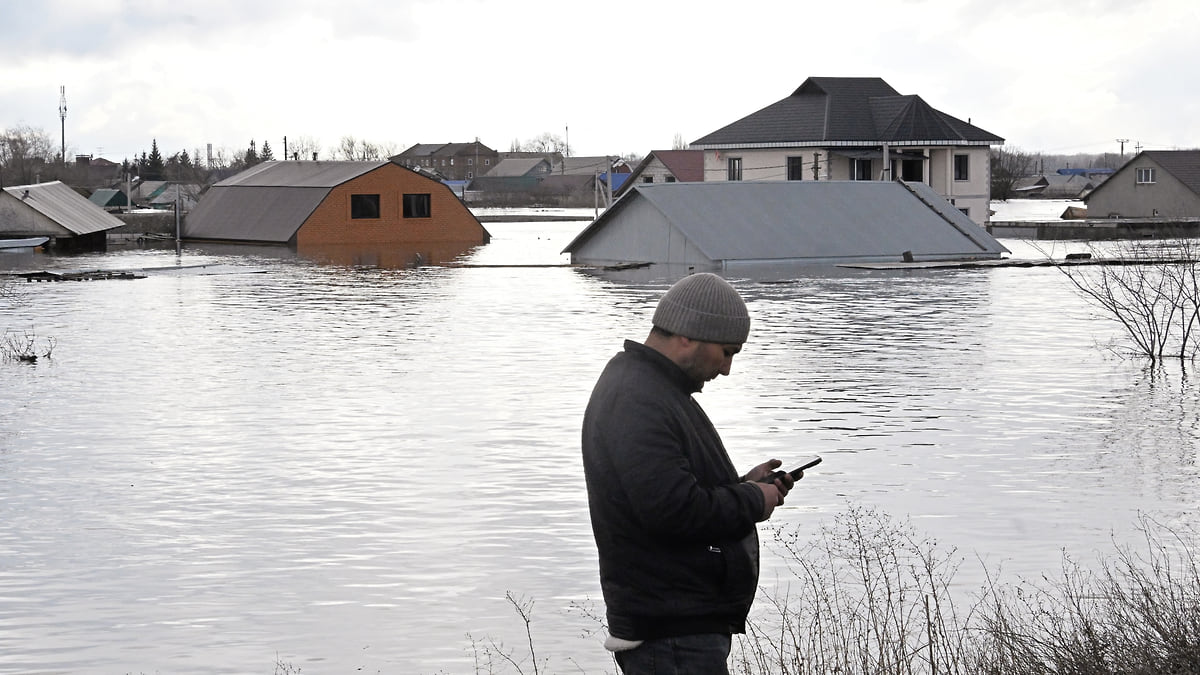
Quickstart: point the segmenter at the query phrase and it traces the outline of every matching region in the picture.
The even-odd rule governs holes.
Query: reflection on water
[[[456,255],[467,267],[393,265],[362,258],[318,260],[277,247],[231,251],[215,245],[172,250],[130,249],[77,257],[39,256],[3,266],[26,269],[145,268],[211,264],[266,273],[147,277],[140,280],[26,285],[23,305],[0,307],[0,325],[56,338],[54,357],[33,367],[0,364],[0,673],[100,672],[270,673],[277,658],[309,672],[472,672],[471,638],[493,637],[519,650],[525,634],[504,593],[532,598],[537,651],[559,672],[612,672],[599,641],[579,635],[595,625],[569,607],[600,600],[578,453],[579,416],[596,375],[624,337],[644,338],[655,301],[674,273],[653,269],[630,274],[555,267],[493,267],[565,263],[560,252],[582,223],[493,223],[491,243]],[[1196,448],[1200,427],[1195,386],[1178,372],[1144,373],[1137,363],[1112,359],[1103,347],[1118,331],[1077,299],[1054,270],[1024,269],[877,272],[825,268],[736,276],[754,317],[751,338],[732,371],[699,396],[739,465],[818,454],[824,457],[772,522],[811,531],[851,503],[877,506],[1014,575],[1055,571],[1062,547],[1085,555],[1128,533],[1139,510],[1176,523],[1197,508]],[[781,568],[767,552],[763,582],[772,585]]]

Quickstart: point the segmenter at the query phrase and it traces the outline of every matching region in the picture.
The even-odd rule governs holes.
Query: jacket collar
[[[683,369],[662,353],[641,343],[627,339],[624,343],[625,352],[633,356],[647,361],[657,369],[673,384],[688,395],[702,391],[703,383],[698,383],[692,380]]]

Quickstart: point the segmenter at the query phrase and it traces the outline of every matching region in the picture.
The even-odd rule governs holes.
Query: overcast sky
[[[309,138],[326,150],[348,135],[400,151],[416,143],[480,141],[498,151],[547,132],[566,137],[575,155],[623,154],[670,148],[677,134],[689,142],[787,96],[808,76],[880,76],[902,94],[920,95],[929,105],[1005,138],[1007,145],[1046,153],[1119,152],[1118,138],[1129,139],[1124,151],[1200,147],[1200,3],[1195,0],[891,0],[773,1],[646,0],[600,3],[557,0],[0,0],[0,127],[33,126],[60,144],[59,87],[65,86],[68,109],[65,126],[67,151],[121,160],[142,154],[155,138],[163,155],[212,147],[231,153],[267,140],[278,158],[285,139]]]

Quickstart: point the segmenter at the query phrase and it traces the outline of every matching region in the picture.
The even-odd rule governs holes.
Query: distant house
[[[814,180],[900,180],[925,183],[979,224],[988,222],[990,194],[989,163],[990,146],[1004,143],[1003,138],[933,108],[918,96],[900,94],[880,78],[809,77],[787,97],[690,143],[690,147],[704,152],[705,181]]]
[[[605,265],[633,263],[656,263],[722,269],[741,264],[826,264],[880,262],[996,259],[1008,251],[998,241],[923,183],[850,181],[756,182],[719,181],[713,182],[633,185],[627,194],[580,233],[564,249],[574,263]]]
[[[631,172],[628,178],[619,189],[619,194],[623,194],[632,184],[645,183],[699,182],[704,180],[704,152],[697,150],[656,150],[649,153]]]
[[[1115,217],[1130,218],[1200,218],[1200,150],[1177,151],[1144,151],[1135,156],[1088,195],[1085,199],[1089,216],[1095,218]]]
[[[190,239],[275,243],[302,246],[353,245],[404,245],[447,242],[484,245],[491,236],[445,184],[392,162],[306,161],[264,162],[212,186],[183,223],[183,237]]]
[[[94,191],[88,199],[93,203],[109,212],[123,210],[127,208],[129,204],[127,195],[121,189],[107,188],[101,188]]]
[[[499,153],[476,140],[468,143],[417,144],[390,158],[393,162],[412,169],[420,168],[450,181],[470,180],[488,173],[499,162]]]
[[[1017,181],[1013,189],[1016,194],[1023,197],[1054,199],[1065,199],[1076,200],[1081,199],[1093,190],[1100,181],[1091,179],[1085,174],[1056,174],[1033,176]]]
[[[573,156],[562,158],[560,162],[553,165],[551,173],[558,175],[588,175],[592,176],[606,174],[611,170],[613,174],[628,174],[632,170],[627,161],[622,158],[605,156]]]
[[[102,250],[106,248],[107,232],[122,226],[123,222],[60,181],[5,187],[0,194],[0,237],[18,238],[32,236],[50,236],[53,248],[76,250]]]
[[[488,174],[489,178],[537,177],[550,174],[553,166],[549,160],[539,157],[531,157],[529,158],[509,158],[500,160]]]

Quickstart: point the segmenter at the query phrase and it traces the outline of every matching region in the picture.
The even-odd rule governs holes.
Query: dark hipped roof
[[[637,200],[645,200],[710,260],[729,262],[801,261],[862,261],[893,260],[906,250],[921,259],[947,259],[997,257],[1008,250],[984,230],[923,183],[868,181],[718,181],[694,183],[638,184],[570,242],[563,252],[575,253],[605,227],[620,224],[621,213]],[[625,257],[628,262],[643,262],[636,251],[628,251]],[[628,223],[631,228],[642,224]]]
[[[27,207],[39,213],[74,235],[83,235],[102,232],[120,227],[125,224],[60,181],[54,182],[4,187],[5,192]]]
[[[980,145],[1002,144],[1004,139],[933,108],[918,96],[900,94],[880,78],[810,77],[789,96],[695,141],[690,145],[697,149],[786,146],[798,147],[845,143],[878,144],[882,143]]]
[[[391,163],[386,161],[358,162],[334,161],[301,162],[293,161],[275,161],[262,163],[217,183],[210,188],[185,221],[183,234],[186,238],[234,240],[285,243],[291,240],[300,227],[334,187]]]

